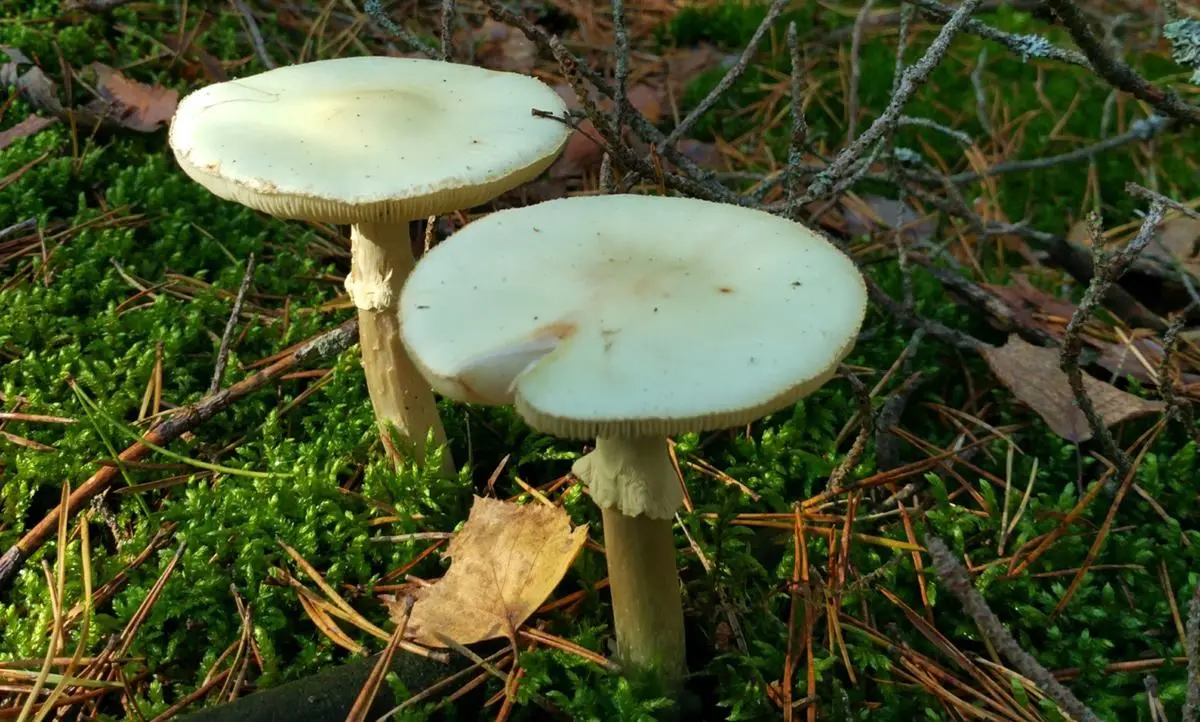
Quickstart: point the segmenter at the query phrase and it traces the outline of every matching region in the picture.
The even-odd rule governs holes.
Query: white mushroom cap
[[[764,212],[692,199],[617,195],[563,199],[495,213],[476,221],[433,249],[410,275],[401,295],[402,337],[409,353],[436,391],[462,401],[497,404],[515,402],[518,412],[537,430],[565,438],[624,437],[706,430],[741,425],[788,405],[822,386],[852,347],[864,317],[867,299],[864,281],[852,261],[813,230]]]
[[[350,57],[283,67],[237,80],[210,85],[182,99],[170,128],[170,144],[184,172],[216,195],[280,217],[347,223],[370,221],[405,221],[478,205],[532,179],[553,162],[571,131],[557,120],[533,116],[533,108],[561,115],[567,106],[553,89],[533,77],[432,60],[385,57]]]

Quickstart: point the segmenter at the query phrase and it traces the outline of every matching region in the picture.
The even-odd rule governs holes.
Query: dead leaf
[[[909,205],[901,201],[873,194],[858,195],[852,194],[845,196],[841,202],[846,212],[847,232],[858,236],[869,235],[878,230],[893,230],[905,229],[903,235],[913,240],[925,240],[931,238],[936,229],[936,222],[932,217],[924,216]]]
[[[981,353],[996,376],[1017,398],[1038,413],[1055,433],[1072,442],[1085,442],[1093,436],[1083,412],[1075,405],[1066,374],[1059,367],[1059,353],[1057,349],[1037,347],[1012,334],[1003,347],[985,349]],[[1165,407],[1161,402],[1145,400],[1122,391],[1085,373],[1083,377],[1084,386],[1102,419],[1109,426],[1161,411]]]
[[[1011,285],[984,284],[984,288],[998,297],[1013,309],[1015,319],[1021,326],[1039,329],[1058,338],[1062,337],[1066,325],[1077,310],[1074,304],[1037,288],[1022,274],[1013,274]]]
[[[1200,221],[1186,216],[1180,216],[1167,221],[1160,226],[1157,237],[1147,250],[1177,260],[1193,275],[1200,277]]]
[[[23,120],[12,127],[0,132],[0,151],[18,140],[35,134],[46,127],[54,123],[58,119],[43,117],[35,114],[31,114]]]
[[[86,109],[123,128],[140,132],[154,132],[169,122],[175,111],[179,99],[177,91],[145,84],[129,79],[115,69],[101,63],[92,63],[86,68],[95,74],[95,86],[100,96],[87,104]]]
[[[568,515],[561,509],[538,504],[521,505],[476,496],[467,522],[450,543],[445,554],[453,560],[443,579],[419,591],[408,622],[409,635],[421,644],[444,648],[438,634],[465,645],[484,640],[509,636],[546,600],[570,567],[588,537],[586,524],[571,530]],[[403,600],[388,605],[393,619],[398,621],[404,610]]]
[[[57,98],[55,84],[41,69],[35,66],[28,70],[17,79],[16,84],[18,90],[38,110],[60,116],[64,111],[62,104]]]
[[[537,46],[521,32],[489,17],[473,34],[473,38],[478,45],[475,57],[483,67],[498,70],[516,72],[526,72],[534,68],[537,56]]]
[[[647,84],[639,84],[628,89],[627,97],[631,105],[637,110],[652,124],[658,125],[663,116],[663,95],[661,91]]]

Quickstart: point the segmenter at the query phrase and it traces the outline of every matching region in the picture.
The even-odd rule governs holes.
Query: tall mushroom
[[[691,199],[614,195],[563,199],[491,214],[459,231],[424,258],[402,290],[402,339],[419,368],[439,393],[463,401],[495,404],[512,403],[533,429],[564,438],[596,438],[595,450],[573,465],[602,513],[618,653],[624,664],[674,690],[685,672],[683,620],[671,519],[682,501],[682,489],[668,457],[668,435],[743,425],[797,401],[823,385],[852,346],[866,312],[866,284],[852,262],[816,232],[764,212]]]
[[[570,134],[564,124],[532,114],[535,109],[561,114],[566,107],[556,92],[535,78],[439,61],[385,57],[352,57],[294,65],[206,87],[182,99],[170,127],[170,145],[183,172],[218,196],[281,218],[351,224],[351,270],[344,285],[358,311],[363,368],[374,410],[389,449],[388,426],[392,424],[420,459],[429,433],[441,444],[444,434],[431,391],[409,360],[401,343],[396,309],[400,290],[414,263],[408,232],[409,221],[481,204],[537,176],[554,161]]]

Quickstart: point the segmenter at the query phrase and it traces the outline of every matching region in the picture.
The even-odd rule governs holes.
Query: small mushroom
[[[566,142],[570,130],[558,121],[534,116],[534,108],[561,115],[566,106],[554,90],[532,77],[437,61],[386,57],[351,57],[294,65],[206,87],[182,99],[170,127],[170,145],[184,173],[217,195],[280,218],[351,224],[351,270],[344,285],[359,313],[362,362],[374,411],[389,450],[388,426],[392,424],[420,460],[430,431],[439,444],[445,438],[432,394],[401,345],[396,310],[400,290],[414,263],[408,232],[409,221],[479,205],[537,176],[552,163]]]
[[[602,512],[618,654],[626,668],[657,680],[669,694],[685,674],[684,629],[671,519],[682,502],[682,488],[668,456],[668,435],[740,426],[794,403],[825,384],[854,343],[867,307],[865,284],[853,262],[819,235],[803,226],[760,211],[692,199],[613,195],[562,199],[492,214],[465,227],[424,257],[401,292],[402,338],[416,364],[439,393],[465,402],[512,404],[533,429],[564,438],[596,438],[595,449],[573,466]]]

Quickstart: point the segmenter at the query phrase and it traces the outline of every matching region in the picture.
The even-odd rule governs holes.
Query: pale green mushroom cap
[[[742,425],[795,402],[823,385],[852,347],[866,312],[865,282],[852,261],[815,231],[765,212],[684,198],[613,195],[562,199],[495,213],[475,221],[432,250],[411,274],[401,294],[402,338],[412,358],[437,392],[460,401],[494,404],[512,403],[534,429],[561,437],[577,438],[667,435]]]
[[[170,144],[183,171],[218,196],[279,217],[343,223],[406,221],[479,205],[536,177],[556,159],[571,131],[560,121],[533,115],[535,109],[561,116],[567,107],[556,91],[533,77],[439,61],[369,56],[333,59],[282,67],[244,78],[210,85],[183,98],[171,123]]]

